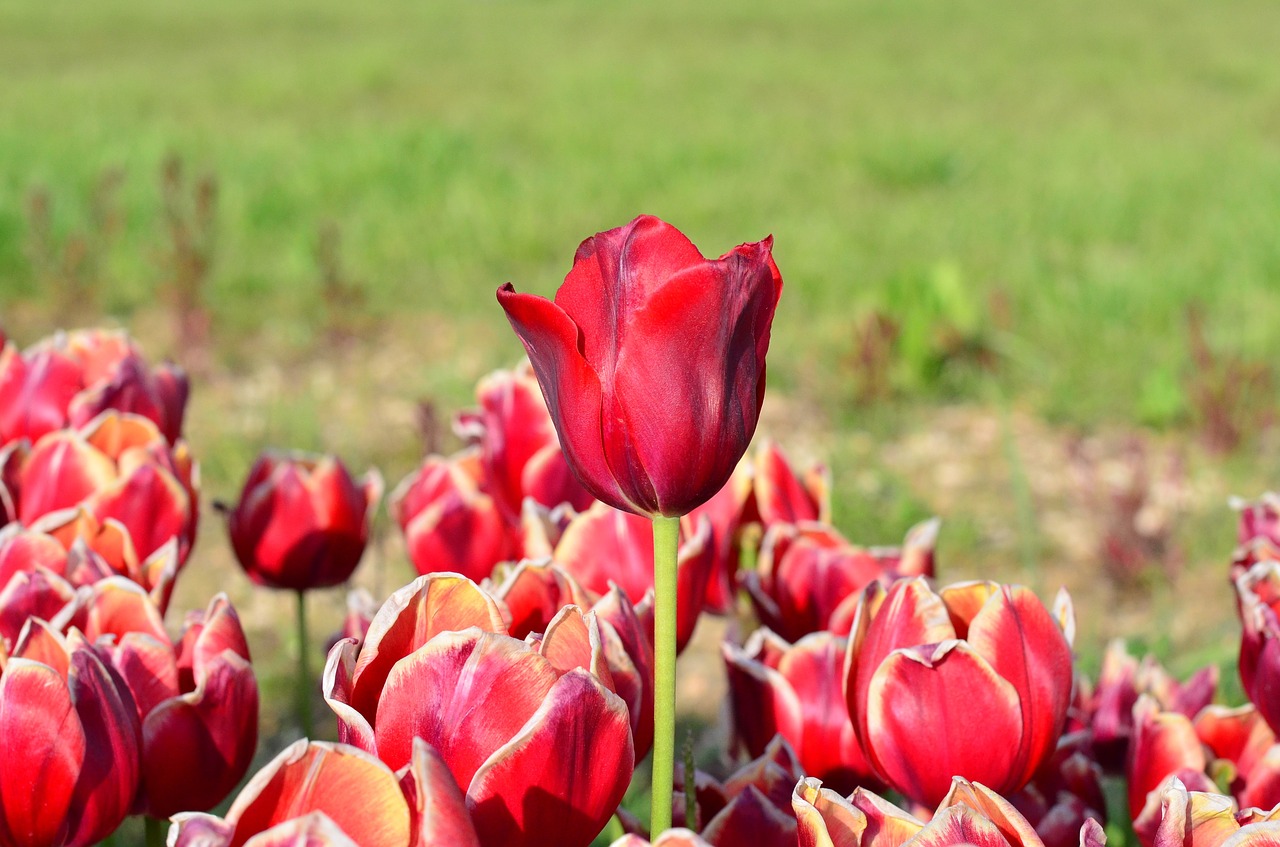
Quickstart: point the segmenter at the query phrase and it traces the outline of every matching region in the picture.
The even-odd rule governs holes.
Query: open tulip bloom
[[[674,688],[677,520],[719,492],[744,454],[756,427],[765,391],[765,359],[782,280],[771,254],[772,239],[740,245],[716,260],[708,260],[680,231],[655,217],[642,215],[626,225],[588,238],[579,246],[571,269],[552,301],[503,286],[496,295],[527,351],[570,468],[590,494],[616,508],[654,519],[656,610],[656,676],[653,827],[658,832],[671,825],[670,794],[674,768]]]

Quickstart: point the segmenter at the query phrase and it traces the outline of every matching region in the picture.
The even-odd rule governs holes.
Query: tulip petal
[[[1010,789],[1021,786],[1031,778],[1035,770],[1054,748],[1063,728],[1072,691],[1073,665],[1071,650],[1062,631],[1036,596],[1022,586],[1001,586],[969,622],[967,640],[976,653],[984,658],[998,675],[1011,683],[1019,696],[1023,738]],[[952,594],[943,593],[950,609]]]
[[[959,845],[971,845],[975,847],[1009,847],[1011,842],[1007,841],[1001,831],[993,822],[966,805],[956,805],[939,810],[912,842],[913,847],[955,847]],[[1036,838],[1029,845],[1034,845],[1040,840]]]
[[[446,765],[431,746],[420,739],[414,739],[412,762],[401,779],[406,796],[410,798],[415,839],[412,847],[479,847],[479,843],[467,809],[465,798]]]
[[[1011,769],[1022,743],[1021,713],[1017,691],[964,642],[950,641],[934,647],[894,651],[875,672],[868,687],[866,721],[867,731],[866,748],[873,765],[889,784],[917,802],[935,806],[949,790],[953,776],[960,775],[968,779],[1012,789],[1008,783],[1021,776]]]
[[[280,823],[263,832],[254,835],[244,843],[244,847],[363,847],[359,843],[350,838],[334,821],[322,812],[313,812],[304,816]]]
[[[62,844],[75,785],[86,756],[86,739],[66,682],[56,670],[40,663],[12,657],[5,665],[0,681],[0,802],[7,827],[18,845]]]
[[[584,670],[573,670],[560,678],[519,733],[494,753],[474,775],[466,795],[481,843],[519,847],[554,847],[565,844],[586,844],[603,828],[621,800],[630,781],[633,764],[633,748],[628,714],[624,702]]]
[[[1229,838],[1222,842],[1221,847],[1280,847],[1280,821],[1270,821],[1253,824],[1240,830]]]
[[[422,738],[438,750],[460,786],[470,785],[474,774],[496,749],[507,743],[540,707],[556,680],[556,673],[548,661],[515,639],[473,629],[460,633],[442,633],[399,662],[385,680],[374,724],[378,758],[397,768],[410,764],[413,738]]]

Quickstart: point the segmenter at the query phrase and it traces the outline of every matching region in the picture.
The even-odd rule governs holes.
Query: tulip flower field
[[[812,847],[970,845],[981,847],[1231,847],[1280,843],[1280,505],[1273,494],[1238,505],[1238,546],[1222,550],[1221,593],[1203,602],[1234,606],[1240,623],[1240,702],[1222,702],[1217,665],[1180,677],[1113,641],[1094,677],[1079,667],[1076,616],[1105,614],[1013,583],[950,580],[936,546],[946,515],[916,524],[895,547],[862,545],[834,528],[828,471],[794,465],[783,443],[754,436],[766,393],[766,363],[773,322],[788,319],[784,280],[767,237],[709,259],[670,223],[643,216],[584,239],[554,300],[498,288],[493,320],[508,319],[530,358],[479,381],[476,408],[456,411],[457,453],[427,456],[386,498],[406,559],[421,576],[378,597],[354,592],[342,633],[327,647],[308,624],[308,595],[350,582],[366,554],[385,484],[377,468],[356,477],[341,459],[277,444],[247,468],[238,500],[202,510],[201,459],[184,438],[188,395],[201,389],[177,364],[153,362],[125,331],[93,328],[53,333],[24,347],[5,337],[0,355],[0,847],[86,847],[139,835],[149,847],[589,847]],[[173,607],[174,587],[202,564],[198,538],[222,533],[255,588],[294,596],[295,665],[293,738],[260,735],[266,685],[233,602],[220,592],[183,616]],[[718,766],[705,772],[677,751],[676,659],[709,616],[732,620],[719,652],[728,693]]]

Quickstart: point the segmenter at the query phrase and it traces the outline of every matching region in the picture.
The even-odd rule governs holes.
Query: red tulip
[[[721,647],[728,670],[734,730],[739,741],[752,756],[760,755],[777,732],[797,750],[804,772],[845,793],[859,786],[880,787],[859,747],[842,690],[847,640],[829,633],[813,633],[792,645],[764,627],[753,633],[743,649],[727,641]]]
[[[95,843],[112,832],[129,812],[139,778],[139,725],[132,698],[119,676],[77,631],[65,638],[39,619],[27,622],[12,655],[0,662],[0,842],[9,847],[81,847]]]
[[[415,742],[411,760],[398,775],[374,757],[349,745],[301,740],[288,747],[245,785],[223,820],[206,814],[176,814],[168,842],[175,847],[416,847],[476,847],[477,842],[459,792],[431,749],[421,741]]]
[[[765,441],[756,453],[753,462],[753,490],[752,509],[766,528],[782,523],[793,524],[808,522],[829,523],[831,518],[830,499],[831,475],[824,466],[818,465],[810,469],[801,480],[782,451],[774,442]]]
[[[1280,731],[1280,561],[1265,560],[1255,563],[1236,578],[1237,602],[1243,630],[1239,656],[1239,671],[1245,692],[1274,731]]]
[[[615,691],[626,703],[630,717],[636,759],[643,758],[652,744],[654,695],[652,644],[643,624],[632,605],[615,585],[601,598],[581,587],[568,572],[548,561],[538,562],[525,560],[518,564],[491,593],[504,604],[509,622],[509,634],[518,639],[545,632],[563,608],[572,605],[595,612],[599,626],[602,645]]]
[[[1275,735],[1252,704],[1236,708],[1211,705],[1205,708],[1195,717],[1193,724],[1197,736],[1214,758],[1208,770],[1226,781],[1226,786],[1242,808],[1255,807],[1267,809],[1280,805],[1280,746]]]
[[[107,411],[77,430],[59,430],[39,440],[23,462],[19,478],[20,496],[19,515],[22,522],[29,525],[56,511],[81,508],[100,523],[113,518],[125,528],[137,555],[145,560],[175,537],[179,539],[179,559],[184,562],[194,538],[198,513],[198,472],[183,441],[170,446],[150,420],[138,416]]]
[[[588,590],[604,595],[615,582],[633,604],[639,604],[654,586],[654,544],[651,526],[647,519],[613,509],[601,502],[569,521],[552,557]],[[694,632],[715,560],[709,523],[704,521],[694,534],[684,537],[678,552],[677,577],[677,651],[682,650]]]
[[[479,480],[480,465],[475,454],[466,453],[449,459],[430,455],[418,470],[400,483],[390,497],[389,510],[404,534],[410,559],[420,573],[456,572],[478,581],[486,578],[498,563],[516,558],[518,552],[514,530],[507,523],[493,498],[481,490]]]
[[[1204,774],[1207,763],[1204,751],[1191,720],[1181,713],[1163,711],[1152,697],[1142,695],[1133,708],[1133,735],[1130,745],[1127,774],[1130,817],[1137,819],[1149,801],[1148,795],[1155,791],[1167,777],[1173,775],[1186,782]]]
[[[424,576],[394,594],[376,615],[362,648],[345,639],[331,651],[324,675],[325,697],[339,718],[339,734],[398,769],[408,763],[415,737],[434,746],[463,790],[481,843],[486,846],[588,845],[615,810],[629,782],[634,760],[627,704],[614,692],[595,614],[567,606],[551,621],[542,637],[520,641],[502,633],[504,624],[498,603],[472,583],[454,575]]]
[[[174,365],[149,366],[132,340],[123,331],[81,330],[67,334],[59,334],[36,345],[22,354],[10,343],[0,353],[0,445],[23,437],[34,441],[64,426],[81,427],[108,409],[149,418],[170,443],[176,443],[181,434],[188,389],[186,375]]]
[[[898,847],[909,842],[914,847],[951,847],[955,845],[973,845],[977,847],[1042,847],[1043,843],[1030,825],[1006,799],[982,785],[956,777],[927,824],[872,793],[860,788],[846,799],[812,778],[802,779],[794,790],[793,806],[799,821],[799,847]],[[1079,847],[1102,847],[1106,836],[1096,821],[1087,820],[1079,831]]]
[[[382,478],[373,470],[357,483],[337,457],[263,452],[249,473],[240,500],[228,516],[228,529],[237,559],[254,583],[298,591],[337,585],[349,579],[361,559],[367,542],[372,515],[382,491]]]
[[[1239,513],[1237,544],[1232,557],[1232,580],[1236,580],[1246,570],[1257,562],[1280,559],[1280,496],[1273,492],[1266,492],[1256,501],[1233,499],[1231,504]]]
[[[584,240],[554,302],[503,286],[496,295],[530,356],[568,462],[588,492],[618,509],[649,516],[681,516],[712,497],[725,484],[754,433],[764,395],[765,355],[782,281],[771,255],[772,239],[740,246],[714,262],[705,259],[681,232],[656,218],[643,216],[624,226]]]
[[[531,367],[526,363],[512,371],[496,371],[480,381],[475,392],[481,409],[476,413],[460,416],[460,431],[479,447],[484,475],[484,487],[495,500],[509,523],[518,523],[526,495],[549,508],[567,502],[580,511],[590,506],[591,498],[573,476],[559,446],[552,420]]]
[[[980,781],[1005,794],[1023,787],[1054,749],[1064,725],[1072,687],[1072,662],[1069,639],[1074,629],[1069,599],[1061,592],[1056,617],[1026,588],[988,583],[958,583],[935,594],[921,577],[897,582],[886,595],[876,582],[867,590],[852,630],[845,688],[857,736],[873,768],[886,783],[918,803],[935,804],[949,791],[953,775]]]
[[[142,728],[142,781],[137,805],[151,817],[166,818],[180,811],[208,809],[222,801],[246,774],[258,741],[258,690],[240,620],[225,595],[215,596],[204,613],[189,614],[181,641],[174,645],[166,634],[158,609],[139,586],[118,576],[94,584],[70,619],[94,641],[110,635],[109,657],[133,694]]]
[[[1219,794],[1208,779],[1194,789],[1172,775],[1154,791],[1142,817],[1135,821],[1135,830],[1141,844],[1151,847],[1218,847],[1223,844],[1232,847],[1270,847],[1280,841],[1280,808],[1266,812],[1256,809],[1238,811],[1232,798]]]
[[[932,563],[939,523],[936,518],[911,528],[901,548],[864,548],[851,544],[833,528],[819,523],[777,524],[765,534],[757,570],[744,574],[743,582],[760,621],[792,641],[812,632],[827,630],[847,636],[863,589],[874,580],[888,585],[901,576],[932,575]]]

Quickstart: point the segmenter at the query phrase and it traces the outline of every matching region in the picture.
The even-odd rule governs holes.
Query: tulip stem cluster
[[[314,738],[314,731],[311,705],[312,681],[308,657],[308,632],[306,614],[306,593],[300,590],[296,592],[297,598],[297,635],[298,645],[297,690],[296,694],[299,724],[305,738]]]
[[[679,518],[659,517],[653,519],[654,544],[655,630],[655,684],[651,832],[658,833],[670,828],[672,820],[672,796],[674,781],[676,652],[677,634],[677,573]]]

